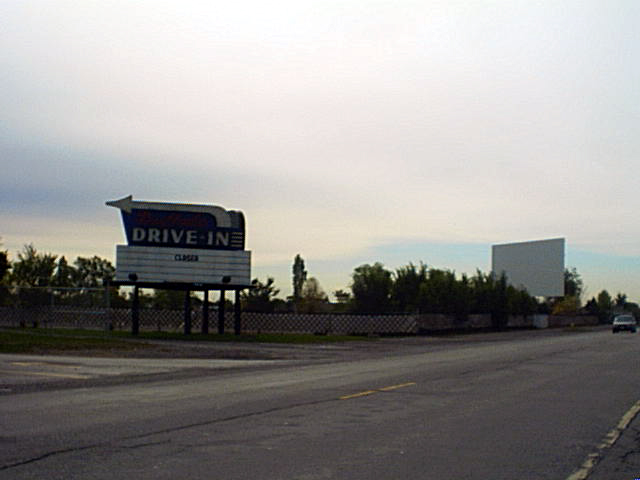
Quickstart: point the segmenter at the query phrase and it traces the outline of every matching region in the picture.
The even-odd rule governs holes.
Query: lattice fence
[[[241,329],[243,333],[288,333],[368,335],[372,334],[393,335],[401,335],[457,329],[470,330],[488,328],[492,325],[490,315],[470,315],[466,320],[461,322],[450,316],[439,314],[403,315],[300,314],[290,313],[265,313],[241,312]],[[7,307],[0,308],[0,326],[66,328],[131,330],[131,310],[127,308],[114,309],[61,306],[50,306],[13,308]],[[183,332],[185,325],[184,310],[177,310],[143,309],[139,311],[139,331]],[[202,331],[203,318],[202,309],[194,308],[191,312],[191,331],[195,333]],[[532,326],[531,318],[513,316],[507,326],[519,328]],[[224,325],[226,332],[234,332],[234,311],[226,311]],[[211,308],[209,315],[209,332],[217,332],[218,312]],[[574,317],[571,323],[577,323]]]
[[[242,333],[300,333],[323,334],[410,334],[417,333],[416,317],[409,315],[368,315],[263,313],[243,312],[241,316]],[[67,306],[41,306],[39,307],[0,307],[0,326],[26,327],[106,329],[131,330],[131,309],[88,308]],[[139,309],[139,327],[141,331],[153,331],[180,332],[184,331],[184,310],[171,310]],[[199,332],[202,328],[203,318],[201,309],[194,309],[191,314],[191,332]],[[209,317],[209,332],[217,331],[218,313],[211,310]],[[234,315],[232,311],[225,314],[225,331],[232,332],[234,327]]]
[[[411,315],[360,315],[326,314],[267,314],[246,312],[242,316],[242,324],[243,330],[253,332],[286,332],[324,334],[408,334],[417,333],[416,317]]]

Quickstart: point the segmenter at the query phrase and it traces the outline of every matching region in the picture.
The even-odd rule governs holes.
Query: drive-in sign
[[[128,244],[134,246],[176,247],[181,248],[244,250],[245,226],[244,217],[241,212],[229,211],[217,206],[135,201],[129,196],[119,200],[107,202],[108,206],[120,208]]]
[[[250,284],[250,252],[244,250],[245,242],[245,221],[242,212],[230,211],[218,206],[174,203],[135,201],[129,196],[118,200],[110,201],[106,204],[120,209],[128,245],[118,245],[116,251],[116,280],[122,281],[135,277],[139,282],[158,283],[175,283],[224,284],[239,286]]]

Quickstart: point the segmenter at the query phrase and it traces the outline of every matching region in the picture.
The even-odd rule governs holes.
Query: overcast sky
[[[640,194],[637,171],[640,148],[640,1],[326,1],[0,1],[0,154],[3,176],[0,192],[0,238],[14,260],[24,244],[69,257],[99,255],[114,260],[115,244],[125,243],[119,213],[103,203],[132,194],[136,200],[206,203],[243,211],[247,220],[247,246],[253,253],[253,277],[274,276],[283,296],[291,292],[291,263],[298,252],[326,292],[348,287],[354,266],[379,261],[393,269],[411,262],[473,274],[476,269],[490,270],[490,244],[560,237],[567,238],[566,265],[579,269],[591,297],[604,288],[640,301]]]

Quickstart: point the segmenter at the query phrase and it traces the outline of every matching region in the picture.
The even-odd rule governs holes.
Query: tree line
[[[438,313],[450,315],[463,322],[471,313],[490,313],[497,326],[505,325],[509,315],[528,315],[536,312],[539,308],[537,300],[526,292],[509,285],[504,275],[498,278],[478,271],[472,278],[462,275],[459,279],[453,271],[431,268],[422,263],[415,265],[411,263],[392,272],[379,263],[361,265],[353,270],[350,291],[338,290],[333,293],[338,301],[332,305],[314,277],[307,278],[303,260],[297,255],[292,269],[293,277],[293,295],[285,301],[276,298],[277,292],[272,278],[268,278],[266,285],[254,279],[255,289],[250,294],[259,295],[262,300],[260,306],[256,305],[258,311],[279,311],[318,312],[333,311],[358,314],[389,314]]]
[[[110,261],[96,255],[92,257],[78,257],[71,263],[63,256],[40,252],[31,244],[27,244],[18,254],[16,260],[10,262],[7,251],[0,251],[0,305],[36,306],[53,304],[60,305],[105,305],[106,301],[104,287],[115,278],[115,268]],[[142,291],[139,298],[141,308],[172,309],[180,309],[184,306],[185,292],[172,290],[152,290],[152,292]],[[109,304],[115,308],[126,308],[130,306],[130,294],[116,287],[109,287]],[[189,296],[194,304],[198,304],[202,300],[193,293]]]
[[[504,324],[509,315],[529,315],[535,313],[573,314],[582,311],[597,315],[604,323],[615,311],[627,311],[639,315],[638,304],[628,302],[625,294],[619,292],[614,299],[605,289],[582,306],[583,281],[575,268],[564,270],[565,296],[557,299],[541,300],[509,284],[505,276],[497,276],[478,271],[472,276],[458,275],[452,270],[430,268],[421,262],[417,265],[411,263],[391,271],[378,262],[359,266],[352,271],[350,288],[333,291],[337,302],[331,302],[316,278],[308,275],[303,258],[298,253],[294,258],[292,268],[292,295],[284,299],[278,297],[280,292],[271,276],[263,282],[256,278],[252,282],[252,288],[241,292],[242,308],[247,311],[265,312],[388,314],[438,313],[450,315],[463,322],[470,314],[491,314],[496,326]],[[43,287],[55,287],[56,303],[76,303],[80,297],[99,303],[103,298],[102,287],[115,276],[115,269],[109,260],[99,257],[78,257],[70,264],[64,256],[38,252],[34,245],[25,245],[15,261],[10,261],[7,251],[0,251],[0,306],[17,302],[21,304],[46,304],[47,293]],[[140,299],[142,307],[178,309],[183,307],[185,294],[181,291],[156,290],[142,294]],[[112,307],[127,306],[129,302],[128,295],[113,287],[110,293]],[[192,300],[196,305],[202,300],[192,293]]]
[[[576,268],[566,268],[564,274],[564,296],[559,298],[541,299],[509,284],[505,275],[497,276],[477,270],[473,276],[458,275],[452,270],[430,268],[422,262],[417,265],[410,263],[393,271],[385,268],[382,263],[366,264],[356,267],[351,275],[352,281],[348,290],[342,289],[332,292],[337,302],[331,303],[315,277],[309,277],[302,257],[298,254],[294,259],[292,270],[292,295],[285,300],[278,298],[279,289],[275,285],[274,278],[268,277],[265,283],[253,279],[253,289],[246,294],[246,308],[252,311],[273,312],[297,312],[310,313],[333,312],[361,314],[404,314],[437,313],[450,315],[463,322],[470,314],[491,314],[496,326],[504,325],[510,315],[552,314],[567,315],[586,313],[598,316],[602,322],[607,322],[613,314],[625,311],[640,317],[640,309],[636,303],[629,302],[625,294],[619,292],[614,299],[605,289],[582,306],[581,298],[584,293],[583,281]]]
[[[98,256],[88,257],[78,257],[72,264],[63,256],[38,252],[32,244],[27,244],[18,254],[16,260],[10,262],[7,251],[0,251],[0,305],[16,304],[30,306],[46,304],[51,301],[51,296],[47,289],[56,288],[56,304],[77,304],[80,299],[85,303],[101,303],[104,298],[103,286],[106,280],[111,280],[115,274],[115,269],[109,261]],[[117,289],[113,289],[113,300],[115,304],[127,304],[127,299],[123,296],[118,295]]]

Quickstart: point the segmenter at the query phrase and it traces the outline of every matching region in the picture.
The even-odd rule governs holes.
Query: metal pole
[[[235,292],[234,315],[234,331],[235,335],[241,335],[241,311],[240,294],[240,290],[236,288]]]
[[[204,290],[204,298],[202,316],[203,314],[202,323],[202,334],[209,334],[209,290]]]
[[[133,297],[132,308],[132,335],[138,335],[139,331],[139,287],[136,285],[134,285]]]
[[[224,334],[225,328],[225,296],[226,292],[225,289],[221,289],[220,294],[219,306],[218,315],[218,332],[220,335]]]
[[[190,291],[186,290],[185,294],[184,307],[184,334],[187,335],[191,334],[191,304]]]

